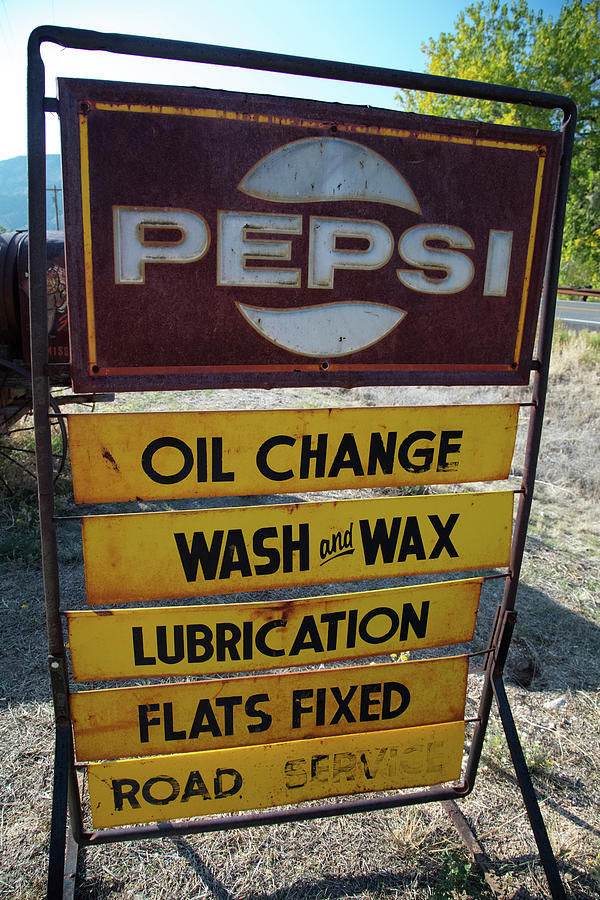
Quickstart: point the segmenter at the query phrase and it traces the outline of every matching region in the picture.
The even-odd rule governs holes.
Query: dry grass
[[[600,668],[599,529],[600,465],[596,452],[600,364],[597,345],[580,335],[557,339],[537,490],[520,588],[519,615],[508,671],[516,676],[524,660],[533,664],[535,674],[528,688],[510,682],[508,692],[569,897],[600,898]],[[465,868],[461,841],[440,805],[404,810],[98,848],[81,854],[76,897],[97,900],[319,900],[326,898],[403,898],[490,896],[485,885]],[[32,508],[24,496],[5,501],[0,514],[0,611],[3,639],[1,644],[0,777],[3,788],[0,821],[0,897],[36,900],[44,896],[51,795],[53,728],[46,671],[43,608]],[[502,733],[495,717],[490,724],[476,790],[460,805],[492,861],[502,897],[546,898],[547,890]],[[185,408],[253,407],[465,402],[515,396],[507,390],[445,390],[433,388],[341,391],[217,392],[176,395]],[[82,573],[76,531],[67,529],[61,541],[65,603],[81,605]],[[474,648],[484,644],[501,583],[487,583]],[[118,408],[157,408],[174,397],[122,395],[117,401]],[[468,715],[475,714],[482,678],[474,672],[469,679]],[[511,487],[518,487],[526,421],[522,421]]]

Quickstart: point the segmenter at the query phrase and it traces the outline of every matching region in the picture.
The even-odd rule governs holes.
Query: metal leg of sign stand
[[[62,900],[73,900],[75,892],[76,875],[78,862],[79,846],[73,835],[73,830],[69,827],[66,840],[66,849],[64,870],[63,889]]]
[[[486,730],[492,697],[495,697],[517,779],[553,900],[565,900],[566,896],[532,781],[529,773],[503,681],[503,670],[516,621],[515,610],[498,607],[488,645],[489,655],[485,665],[485,678],[479,709],[479,727],[475,732],[465,774],[465,796],[473,788]],[[494,889],[485,867],[479,865],[485,856],[460,809],[454,801],[445,801],[443,805],[492,890]]]
[[[53,799],[49,854],[47,893],[47,900],[73,900],[79,851],[79,845],[75,838],[73,828],[67,825],[67,811],[73,804],[69,795],[69,786],[71,778],[71,759],[72,755],[70,725],[57,726],[54,765]]]
[[[466,818],[454,800],[448,800],[441,804],[449,816],[472,857],[473,865],[479,872],[492,892],[496,896],[500,894],[501,886],[493,872],[490,860],[479,843]]]
[[[492,681],[493,689],[516,775],[526,809],[553,900],[565,900],[566,896],[556,861],[548,836],[533,784],[528,769],[510,706],[506,693],[502,675],[495,675]]]
[[[62,900],[65,863],[65,856],[67,829],[68,781],[70,730],[69,726],[58,726],[56,730],[52,813],[49,854],[47,900]]]
[[[56,722],[53,799],[47,894],[48,900],[58,899],[71,900],[73,896],[78,853],[83,827],[79,786],[74,764],[74,752],[68,700],[68,681],[64,652],[49,655],[49,670],[54,702]],[[67,812],[70,826],[67,831]]]
[[[514,610],[508,610],[503,614],[501,609],[497,617],[498,628],[498,644],[489,670],[492,691],[495,697],[518,783],[521,791],[524,803],[553,900],[565,900],[566,896],[553,852],[520,741],[505,688],[503,677],[503,670],[516,621],[516,614]]]

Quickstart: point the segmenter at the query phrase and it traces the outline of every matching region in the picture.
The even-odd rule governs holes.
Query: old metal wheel
[[[30,373],[25,367],[12,361],[0,360],[0,491],[12,495],[20,493],[34,493],[37,488],[37,480],[35,454],[35,440],[29,384]],[[52,462],[55,482],[64,469],[67,453],[67,436],[65,423],[56,399],[50,396],[50,419],[52,439]]]

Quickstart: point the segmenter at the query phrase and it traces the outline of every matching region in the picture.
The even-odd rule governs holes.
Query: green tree
[[[567,0],[555,19],[532,11],[525,0],[506,3],[499,0],[481,1],[467,7],[458,17],[452,33],[444,33],[422,45],[428,73],[514,86],[570,96],[578,105],[578,120],[565,229],[561,275],[563,283],[600,287],[600,130],[599,126],[600,76],[600,0]],[[405,109],[415,112],[545,129],[558,126],[562,112],[492,102],[404,91],[398,97]]]

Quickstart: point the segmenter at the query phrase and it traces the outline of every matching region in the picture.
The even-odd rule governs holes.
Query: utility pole
[[[56,184],[51,188],[47,188],[47,192],[48,191],[53,193],[55,214],[56,226],[56,230],[60,230],[59,217],[58,201],[57,196],[58,191],[63,189],[58,188]]]

